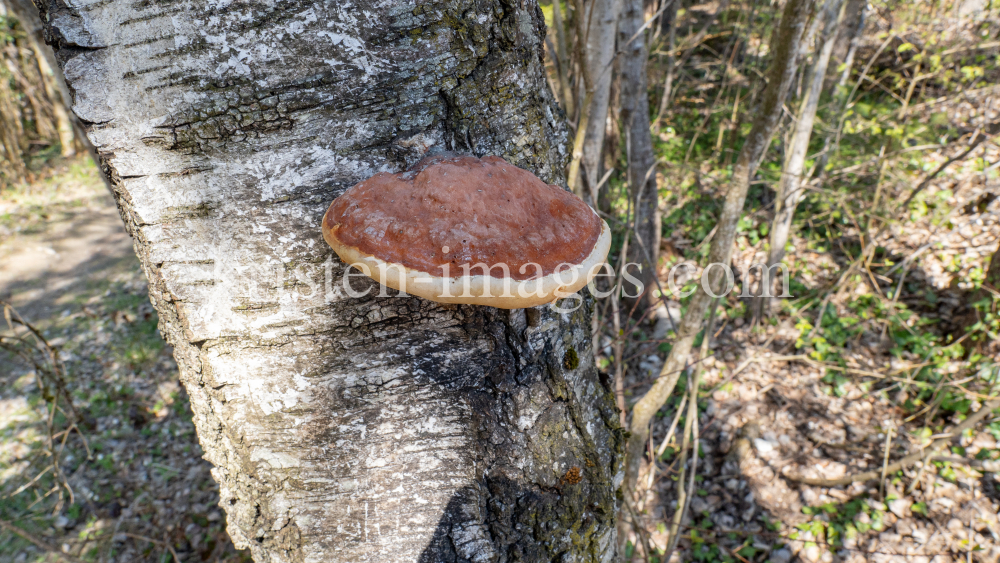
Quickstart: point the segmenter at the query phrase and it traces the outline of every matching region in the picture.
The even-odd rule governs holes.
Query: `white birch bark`
[[[602,174],[602,159],[610,96],[610,88],[613,76],[610,67],[614,60],[617,25],[622,6],[622,0],[590,0],[585,18],[582,22],[586,34],[585,53],[587,64],[587,76],[593,91],[593,96],[589,107],[581,107],[581,111],[589,112],[581,162],[586,182],[584,192],[590,196],[593,206],[597,205],[598,196],[596,188]]]
[[[865,23],[868,0],[846,0],[842,24],[838,31],[831,57],[835,69],[852,67],[853,57],[857,48],[858,38],[861,34]],[[831,87],[836,79],[836,75],[831,74],[826,82],[826,87]]]
[[[412,297],[350,297],[341,282],[345,269],[321,238],[320,220],[333,197],[377,171],[401,171],[432,149],[499,155],[551,182],[564,182],[565,132],[545,82],[541,58],[544,22],[535,1],[446,0],[412,3],[399,0],[256,1],[242,0],[57,0],[46,2],[42,16],[73,95],[73,111],[85,122],[150,283],[150,294],[188,390],[201,444],[213,465],[233,541],[260,562],[610,561],[614,554],[614,520],[623,439],[611,394],[592,363],[588,306],[564,315],[545,308],[507,312],[482,307],[442,306]],[[354,292],[372,287],[366,277],[353,277]]]
[[[658,129],[660,120],[666,111],[670,99],[672,95],[676,58],[676,24],[678,5],[681,0],[662,0],[671,2],[661,17],[661,27],[666,28],[667,38],[666,48],[668,55],[663,88],[656,116],[656,123],[654,124]]]
[[[643,265],[639,278],[646,291],[642,294],[636,314],[641,315],[654,303],[653,292],[656,287],[656,271],[661,231],[661,219],[658,207],[658,187],[655,167],[656,160],[651,139],[646,65],[648,56],[644,33],[639,33],[645,21],[643,0],[625,0],[619,26],[619,47],[623,53],[620,64],[621,74],[621,118],[629,139],[628,148],[628,178],[634,205],[634,229],[635,239],[629,249],[629,261]],[[639,295],[639,288],[628,282],[626,291],[630,295]]]

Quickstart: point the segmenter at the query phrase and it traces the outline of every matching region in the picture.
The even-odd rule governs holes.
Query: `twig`
[[[845,368],[832,363],[817,361],[803,354],[798,355],[774,356],[759,358],[753,358],[743,363],[770,361],[800,361],[812,366],[850,374],[892,380],[900,383],[915,384],[925,384],[927,383],[907,378],[898,377],[894,375],[908,370],[927,366],[929,363],[918,364],[917,366],[908,366],[895,371],[888,375],[876,372],[854,368]],[[938,385],[937,389],[945,385],[955,387],[964,393],[975,398],[989,401],[998,398],[992,395],[985,395],[964,388],[959,384],[969,380],[946,382],[942,380]],[[746,366],[741,364],[740,368]],[[718,389],[718,385],[713,391]]]
[[[83,560],[69,554],[64,553],[32,534],[4,520],[0,520],[0,528],[8,531],[19,536],[39,548],[54,555],[59,558],[70,563],[86,563]]]
[[[862,71],[861,75],[847,98],[847,102],[844,107],[850,108],[852,104],[854,96],[862,83],[866,78],[869,71],[874,63],[891,41],[896,37],[894,34],[890,34],[871,57]]]
[[[950,96],[943,96],[924,102],[912,105],[909,110],[912,112],[916,112],[935,105],[941,103],[948,101],[952,99]],[[1000,88],[1000,85],[992,85],[981,88],[965,91],[965,95],[977,94],[981,92],[988,91],[992,92],[994,90]]]
[[[880,487],[879,498],[884,499],[884,485],[887,472],[889,456],[892,444],[893,428],[890,427],[886,433],[886,441],[882,471],[880,483]]]
[[[656,471],[657,467],[656,461],[662,456],[674,434],[681,415],[689,397],[685,395],[678,406],[671,424],[661,444],[652,453],[652,458],[650,461],[650,468],[646,486],[647,490],[652,488],[655,482]]]
[[[906,494],[908,495],[912,494],[916,487],[922,480],[928,461],[935,452],[931,451],[921,460],[922,462],[916,476],[909,485],[906,490]]]
[[[23,485],[16,490],[9,494],[4,496],[3,498],[11,498],[19,494],[28,488],[36,482],[43,476],[54,468],[50,465],[47,467],[29,482]]]
[[[669,375],[680,372],[684,371],[697,364],[705,361],[709,357],[714,357],[714,354],[710,354],[704,358],[701,358],[694,362],[688,363],[683,368],[673,371],[664,373],[661,375]],[[630,390],[645,386],[649,384],[648,380],[625,387]]]
[[[673,436],[677,426],[681,414],[686,404],[688,397],[689,396],[685,395],[678,406],[673,420],[660,446],[656,450],[656,457],[657,459],[663,455],[668,445],[670,440]]]
[[[835,544],[816,538],[808,539],[794,538],[780,532],[757,531],[753,532],[737,529],[722,528],[710,530],[706,530],[696,526],[684,525],[683,527],[689,530],[697,530],[701,532],[711,534],[716,538],[726,535],[755,536],[774,538],[786,543],[814,543],[818,545],[834,548],[838,551],[843,550],[859,553],[868,554],[899,555],[898,553],[847,547],[840,544]],[[952,556],[953,552],[941,552],[937,553],[924,553],[919,555],[930,557],[939,555],[944,556]],[[698,537],[691,535],[686,535],[682,538],[698,541],[704,541],[706,537]],[[933,534],[928,540],[927,545],[935,538]]]
[[[155,539],[140,535],[126,532],[123,535],[137,539],[166,547],[172,555],[176,563],[182,563],[177,553],[169,542]]]
[[[56,491],[61,491],[61,485],[57,484],[51,488],[45,495],[39,497],[28,506],[26,510],[29,510]]]
[[[631,504],[627,498],[625,498],[624,503],[631,516],[632,524],[633,528],[636,532],[637,538],[638,539],[637,543],[642,545],[642,553],[643,551],[645,561],[649,562],[650,561],[648,552],[647,539],[642,536],[645,530],[641,522],[639,522],[638,518]]]
[[[979,460],[956,456],[932,456],[931,461],[958,463],[986,472],[990,472],[994,473],[1000,470],[1000,462],[993,460]]]
[[[612,320],[614,332],[613,350],[615,357],[615,386],[616,404],[619,410],[620,423],[624,428],[627,423],[627,407],[624,394],[624,370],[623,359],[624,347],[623,336],[620,324],[619,300],[622,292],[623,276],[619,276],[611,299],[612,315]],[[619,259],[619,271],[621,271],[627,255],[630,237],[625,235]],[[632,224],[631,198],[629,200],[626,220],[628,224]]]
[[[690,42],[689,46],[684,46],[684,54],[673,64],[677,68],[681,68],[694,51],[695,47],[699,46],[705,38],[710,27],[721,13],[728,8],[729,0],[722,0],[717,6],[715,10],[711,16]],[[658,113],[654,121],[654,126],[658,126],[661,120],[662,115],[669,101],[669,93],[665,92],[665,96],[661,101]],[[674,50],[679,52],[680,48]]]
[[[878,478],[882,475],[887,475],[909,466],[925,457],[926,453],[922,451],[910,455],[884,467],[880,470],[864,472],[837,479],[822,479],[810,478],[795,474],[784,474],[785,478],[812,486],[833,487],[851,484],[855,482],[863,482]],[[994,410],[1000,407],[1000,399],[995,399],[984,405],[974,414],[961,423],[957,425],[943,437],[932,443],[929,447],[930,451],[935,451],[947,445],[954,437],[959,435],[966,430],[973,427]]]
[[[72,417],[77,421],[82,420],[72,401],[72,397],[67,388],[60,367],[61,363],[56,351],[36,328],[26,321],[12,305],[4,300],[0,300],[0,305],[3,309],[3,315],[10,331],[14,334],[13,338],[21,343],[28,344],[24,338],[16,334],[15,325],[21,325],[35,341],[35,348],[39,349],[47,359],[51,368],[49,369],[36,361],[34,355],[28,352],[19,350],[12,350],[34,366],[37,372],[50,373],[57,390],[65,399],[72,413]]]
[[[977,130],[967,149],[960,154],[950,158],[943,163],[923,180],[911,193],[903,203],[899,209],[905,210],[916,196],[924,189],[944,170],[953,163],[957,161],[962,160],[975,149],[984,141],[992,138],[996,134],[984,135]]]
[[[685,432],[680,457],[681,463],[678,481],[678,504],[673,519],[669,535],[669,545],[664,557],[664,561],[670,561],[673,552],[676,548],[677,544],[679,528],[687,513],[695,488],[695,479],[697,474],[699,446],[698,411],[697,402],[699,385],[702,372],[702,364],[698,364],[693,378],[689,379],[690,393],[688,401],[688,411],[685,423]],[[701,356],[705,357],[708,351],[717,310],[718,298],[714,298],[710,307],[709,317],[705,330],[701,347]],[[692,445],[691,472],[686,489],[684,483],[685,466],[683,464],[683,458],[688,446],[688,433],[690,433]]]
[[[867,76],[868,73],[874,63],[896,35],[890,34],[871,57],[863,69],[861,75],[851,91],[844,99],[834,136],[834,148],[832,152],[837,153],[839,149],[841,137],[847,116],[846,110],[853,106],[853,101],[858,89]],[[841,79],[841,83],[846,82],[847,73]],[[849,73],[849,68],[844,70]],[[827,144],[830,142],[828,136]]]
[[[711,395],[717,391],[723,386],[728,383],[747,367],[752,363],[776,361],[785,361],[804,360],[808,362],[815,362],[804,355],[776,355],[763,357],[757,356],[751,357],[739,364],[727,378],[718,384],[709,391],[707,395]]]

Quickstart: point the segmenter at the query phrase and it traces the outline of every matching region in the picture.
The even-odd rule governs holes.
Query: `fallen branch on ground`
[[[983,142],[992,139],[996,132],[985,134],[977,130],[970,142],[969,146],[961,153],[948,159],[940,165],[921,182],[911,193],[903,203],[900,208],[905,210],[917,195],[923,191],[940,173],[953,163],[957,161],[962,161]]]
[[[981,409],[956,426],[943,437],[933,442],[926,448],[879,469],[835,479],[826,479],[810,478],[794,474],[783,474],[786,479],[813,486],[832,487],[847,485],[857,482],[862,482],[880,478],[884,474],[894,473],[928,457],[933,457],[934,453],[946,446],[955,437],[977,424],[994,410],[1000,407],[1000,399],[995,399],[981,406]]]

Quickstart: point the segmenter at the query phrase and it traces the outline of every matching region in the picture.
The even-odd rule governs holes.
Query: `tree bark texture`
[[[838,30],[831,57],[836,69],[843,65],[850,65],[857,42],[857,38],[861,35],[864,25],[866,12],[869,0],[846,0],[842,25]],[[830,85],[834,82],[828,81],[826,85]]]
[[[567,116],[573,116],[575,112],[575,108],[573,94],[569,78],[569,69],[568,44],[566,39],[565,26],[561,13],[561,0],[553,2],[553,24],[555,28],[556,42],[556,57],[557,67],[560,85],[560,96],[564,111]]]
[[[583,37],[584,55],[586,62],[585,87],[592,90],[592,97],[589,104],[581,106],[581,112],[589,112],[583,146],[582,159],[583,191],[591,200],[593,205],[597,206],[598,196],[596,192],[597,185],[602,175],[602,158],[610,95],[610,88],[613,77],[611,67],[616,53],[615,44],[617,26],[623,0],[591,0],[587,5],[583,18],[578,18],[583,33],[578,32],[578,37]]]
[[[628,136],[628,172],[629,184],[634,204],[634,225],[635,241],[629,248],[629,262],[642,264],[642,273],[638,276],[646,290],[637,309],[641,315],[650,305],[655,284],[656,267],[661,231],[661,223],[658,208],[658,190],[655,166],[656,160],[651,139],[646,64],[648,56],[644,33],[640,33],[633,41],[627,43],[644,25],[644,0],[625,0],[619,25],[618,43],[623,53],[620,64],[621,76],[621,120]],[[636,295],[638,288],[627,288],[628,295]]]
[[[785,5],[781,21],[771,40],[772,58],[767,75],[768,81],[752,127],[742,147],[733,170],[731,184],[726,196],[709,253],[708,264],[730,265],[737,224],[742,212],[751,178],[760,159],[769,144],[781,116],[783,104],[795,73],[800,45],[811,4],[810,0],[788,0]],[[713,297],[699,284],[681,321],[677,337],[656,381],[651,388],[633,407],[626,456],[626,491],[634,490],[650,429],[650,422],[671,394],[685,366],[695,338],[702,327],[703,321]],[[714,267],[709,272],[709,282],[714,291],[721,292],[722,268]]]
[[[663,89],[661,96],[657,113],[657,127],[665,112],[672,94],[672,90],[674,78],[676,58],[676,23],[678,7],[682,0],[662,0],[671,2],[661,17],[661,24],[667,36],[667,43],[666,47],[668,52],[667,65],[665,73]]]
[[[848,37],[846,52],[843,62],[838,63],[836,75],[831,74],[825,83],[824,89],[834,88],[834,97],[837,115],[837,122],[840,123],[849,101],[849,95],[845,88],[851,73],[856,54],[865,24],[867,9],[867,0],[858,1],[854,0],[848,0],[845,6],[843,20],[840,28],[832,57],[836,63],[837,59],[837,50],[844,35]],[[824,182],[827,176],[827,167],[831,153],[835,148],[831,148],[835,143],[836,131],[830,131],[825,135],[824,144],[816,163],[816,168],[820,175],[820,183]],[[835,75],[837,80],[832,83]]]
[[[806,159],[825,78],[841,20],[843,0],[826,0],[821,16],[823,28],[818,41],[820,47],[815,54],[806,94],[802,99],[777,189],[775,214],[770,231],[770,248],[767,264],[769,268],[782,262],[790,233],[795,210],[806,192],[803,187]],[[761,295],[754,299],[755,314],[759,319],[768,314],[771,300],[764,288],[765,277],[761,282]]]
[[[588,305],[565,315],[546,307],[508,312],[483,307],[444,306],[412,297],[381,297],[378,284],[355,275],[352,291],[372,290],[366,297],[350,299],[342,282],[345,269],[321,238],[320,220],[334,196],[379,171],[401,171],[434,149],[503,157],[553,183],[564,183],[566,132],[546,83],[542,64],[544,21],[536,1],[460,0],[199,1],[49,0],[41,15],[73,93],[73,111],[85,122],[149,280],[150,294],[188,390],[199,437],[217,480],[234,544],[251,550],[256,562],[419,562],[610,561],[614,555],[614,523],[623,439],[612,395],[593,365]]]

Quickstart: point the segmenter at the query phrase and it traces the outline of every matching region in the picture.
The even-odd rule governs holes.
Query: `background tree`
[[[612,68],[616,53],[615,46],[617,26],[623,0],[577,0],[576,4],[575,35],[579,71],[577,83],[580,91],[577,95],[579,114],[576,126],[573,155],[569,173],[570,186],[576,193],[596,206],[598,185],[603,172],[603,153],[613,75]]]
[[[7,8],[18,20],[25,33],[25,38],[35,58],[39,73],[38,77],[47,97],[53,106],[51,110],[59,140],[61,155],[66,158],[76,154],[77,144],[86,142],[82,137],[80,125],[71,114],[68,109],[70,101],[70,93],[55,58],[53,51],[45,46],[41,21],[39,20],[37,9],[29,0],[3,0]]]
[[[771,301],[763,287],[765,283],[771,284],[771,272],[779,273],[774,267],[782,263],[795,210],[804,195],[804,182],[808,181],[811,174],[805,167],[808,149],[822,92],[822,88],[842,17],[842,0],[827,0],[816,18],[816,23],[823,28],[818,39],[813,63],[809,71],[808,88],[801,100],[785,159],[780,182],[776,191],[774,220],[770,229],[770,249],[766,265],[769,271],[761,280],[760,296],[756,299],[754,313],[758,319],[767,314]]]
[[[742,213],[751,178],[761,157],[768,146],[782,112],[783,103],[795,73],[800,45],[811,4],[808,0],[789,0],[785,5],[780,23],[771,42],[774,53],[769,68],[767,85],[751,129],[737,159],[715,235],[712,240],[708,264],[730,265],[737,225]],[[635,484],[648,438],[650,421],[671,394],[683,371],[696,336],[702,330],[704,318],[712,299],[705,286],[698,285],[678,330],[678,335],[654,385],[633,407],[626,463],[626,484],[630,491]],[[707,274],[708,283],[716,294],[722,294],[724,273],[717,268]]]
[[[621,118],[625,130],[628,164],[628,177],[631,199],[636,202],[634,210],[634,240],[630,249],[629,261],[641,265],[641,273],[636,273],[643,287],[626,287],[628,295],[640,295],[640,303],[636,309],[641,316],[655,301],[653,295],[657,285],[657,269],[662,221],[659,212],[659,189],[657,181],[657,164],[651,138],[646,64],[648,57],[645,33],[645,19],[642,0],[626,0],[619,25],[618,43],[622,52],[621,63]]]
[[[590,345],[589,304],[570,315],[545,308],[507,312],[478,307],[446,307],[409,297],[381,296],[368,280],[354,279],[355,291],[374,290],[359,299],[349,298],[340,280],[346,272],[320,237],[320,219],[333,197],[379,170],[402,170],[433,149],[500,155],[551,182],[563,183],[567,137],[542,73],[542,17],[536,3],[447,0],[423,3],[293,3],[274,6],[114,2],[88,4],[43,3],[43,20],[74,96],[73,110],[84,121],[150,282],[150,294],[188,390],[201,444],[213,465],[235,545],[249,547],[256,561],[488,561],[501,559],[607,561],[613,557],[615,500],[622,436],[610,393],[597,377]]]
[[[48,147],[57,148],[62,157],[71,157],[76,153],[77,143],[73,121],[68,110],[68,91],[57,68],[52,51],[44,46],[37,11],[27,0],[3,0],[0,4],[0,100],[0,187],[24,178],[28,175],[32,159],[47,159]]]

